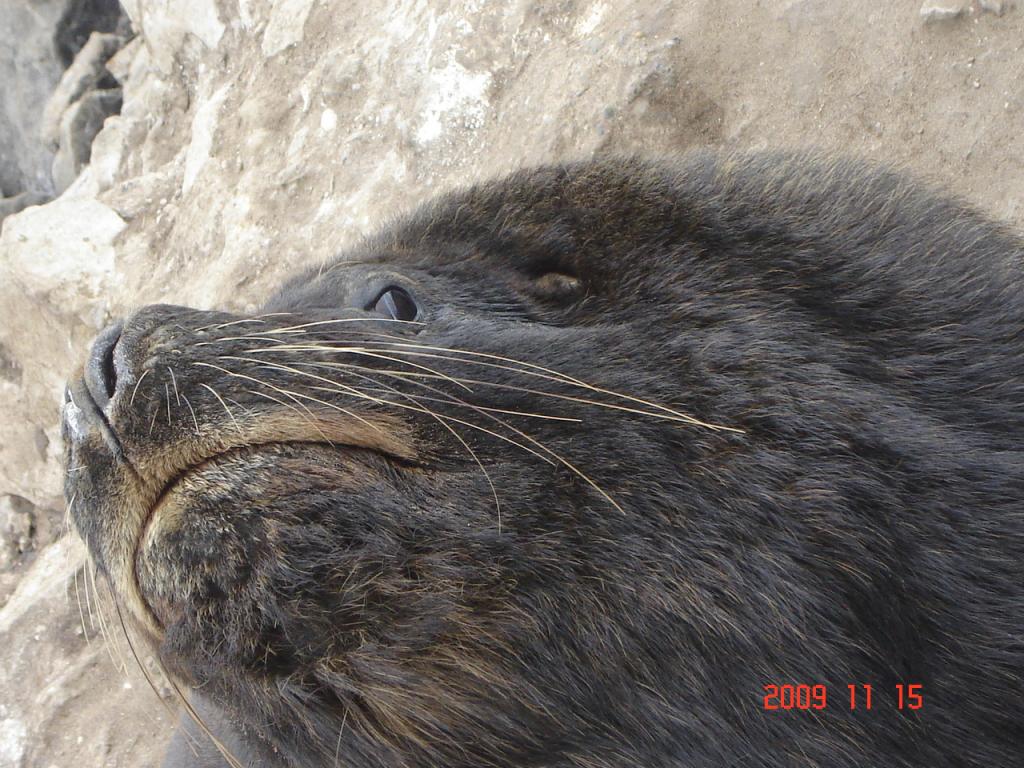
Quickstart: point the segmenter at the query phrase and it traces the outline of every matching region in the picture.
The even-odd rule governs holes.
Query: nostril
[[[110,326],[100,333],[94,343],[85,368],[85,382],[91,396],[96,403],[101,409],[105,409],[110,400],[114,396],[117,386],[117,375],[114,360],[114,351],[120,338],[123,324],[119,322]]]

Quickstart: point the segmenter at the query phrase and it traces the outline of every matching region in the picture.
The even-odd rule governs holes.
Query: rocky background
[[[319,263],[391,217],[442,190],[531,163],[621,152],[671,154],[699,144],[732,147],[820,146],[900,164],[949,188],[1017,228],[1024,220],[1024,11],[999,0],[760,0],[461,0],[414,0],[355,3],[339,0],[173,0],[109,0],[0,0],[0,537],[0,767],[156,766],[177,709],[145,652],[138,654],[158,693],[149,689],[100,583],[92,580],[79,543],[66,535],[57,411],[64,380],[97,330],[135,305],[157,301],[251,309],[282,276],[300,265]]]

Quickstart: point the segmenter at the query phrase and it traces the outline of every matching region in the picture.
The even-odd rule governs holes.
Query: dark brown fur
[[[98,343],[66,413],[69,461],[68,492],[77,529],[173,675],[193,690],[204,721],[241,761],[270,766],[1015,766],[1024,750],[1024,280],[1021,239],[960,204],[886,170],[801,156],[694,154],[675,164],[614,161],[535,169],[443,198],[317,271],[299,274],[254,318],[168,306],[144,307]],[[825,710],[765,711],[765,684],[828,685]],[[395,285],[417,302],[416,322],[391,322],[373,309]],[[197,758],[179,736],[167,766],[222,764],[201,728],[188,726],[207,751]],[[873,685],[874,707],[849,710],[847,685]],[[923,686],[922,709],[897,709],[898,684]]]

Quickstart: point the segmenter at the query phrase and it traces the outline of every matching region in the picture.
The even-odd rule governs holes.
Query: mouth
[[[189,482],[235,459],[254,457],[264,452],[278,448],[301,446],[315,446],[323,444],[313,441],[273,441],[264,443],[240,445],[210,454],[198,460],[185,465],[171,475],[158,491],[153,501],[146,509],[134,541],[133,560],[137,561],[149,532],[162,506],[180,489]]]
[[[371,447],[350,442],[343,443],[298,439],[281,439],[238,445],[204,455],[182,466],[171,474],[151,497],[153,501],[145,506],[134,533],[129,561],[136,589],[147,610],[160,632],[164,631],[165,625],[146,596],[141,575],[142,562],[168,529],[172,531],[177,522],[168,522],[167,514],[174,515],[191,508],[204,493],[202,485],[218,485],[218,492],[227,489],[241,489],[247,486],[247,471],[251,465],[255,477],[257,467],[272,467],[274,459],[264,463],[260,458],[292,454],[298,449],[322,450],[327,448],[345,456],[339,456],[338,462],[361,455],[370,455],[401,466],[411,466],[417,464],[408,458],[380,450],[380,446]],[[176,496],[180,496],[178,503],[183,505],[179,511],[171,507]]]

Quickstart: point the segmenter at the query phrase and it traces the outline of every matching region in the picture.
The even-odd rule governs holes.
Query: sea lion
[[[253,317],[164,305],[144,307],[100,335],[65,405],[67,492],[75,525],[130,616],[201,711],[173,745],[166,765],[363,766],[1012,766],[1024,752],[1024,246],[1020,237],[955,200],[889,169],[803,154],[718,154],[706,150],[672,161],[606,160],[537,168],[441,197],[323,267],[296,275]]]

